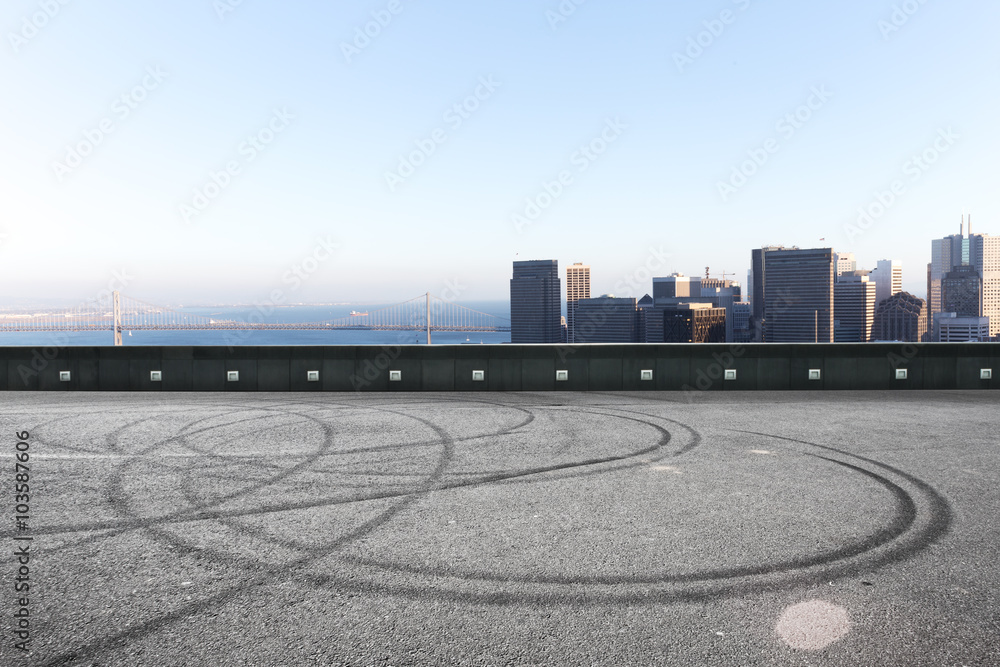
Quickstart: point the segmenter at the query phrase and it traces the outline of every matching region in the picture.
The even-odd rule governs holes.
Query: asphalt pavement
[[[924,392],[252,394],[0,392],[0,501],[4,507],[0,588],[5,589],[0,660],[3,665],[1000,665],[1000,393],[985,391]],[[18,473],[29,498],[17,498]]]

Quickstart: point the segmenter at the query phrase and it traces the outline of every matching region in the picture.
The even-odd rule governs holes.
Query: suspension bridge
[[[364,312],[352,312],[349,316],[316,322],[284,322],[264,321],[267,308],[260,308],[245,319],[220,319],[159,306],[121,295],[116,291],[104,298],[71,308],[41,312],[0,312],[0,332],[69,332],[114,331],[114,345],[122,345],[122,332],[161,330],[337,330],[424,331],[430,345],[432,332],[510,332],[510,320],[468,308],[426,293],[407,301]]]

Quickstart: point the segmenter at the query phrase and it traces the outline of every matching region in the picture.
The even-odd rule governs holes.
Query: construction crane
[[[734,272],[727,272],[723,271],[720,275],[722,276],[722,280],[726,280],[726,276],[734,276],[734,277],[738,274]],[[710,279],[710,267],[706,266],[705,269],[705,279]]]

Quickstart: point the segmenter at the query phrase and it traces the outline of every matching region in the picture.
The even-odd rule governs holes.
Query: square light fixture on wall
[[[724,369],[724,381],[735,381],[737,378],[737,369]]]
[[[568,381],[568,370],[556,370],[556,378],[555,378],[557,382]]]
[[[158,370],[150,370],[150,382],[162,382],[162,371]]]
[[[653,369],[645,369],[640,371],[640,381],[653,381]]]
[[[472,381],[477,382],[481,382],[485,380],[485,370],[472,370]]]
[[[401,370],[389,370],[389,382],[400,382],[402,378]]]
[[[227,382],[239,382],[239,371],[227,371]]]
[[[318,382],[320,378],[320,370],[307,370],[306,376],[307,382]]]

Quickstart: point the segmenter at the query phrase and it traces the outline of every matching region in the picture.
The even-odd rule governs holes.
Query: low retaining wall
[[[872,343],[868,344],[661,344],[382,346],[142,347],[0,347],[0,390],[165,391],[573,391],[658,390],[1000,389],[1000,343],[943,344]]]

